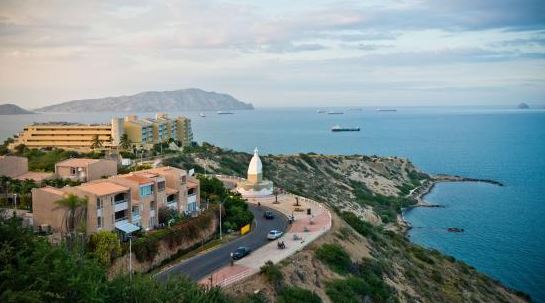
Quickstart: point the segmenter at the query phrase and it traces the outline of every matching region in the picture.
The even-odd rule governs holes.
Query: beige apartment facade
[[[188,175],[185,170],[172,167],[163,167],[144,170],[122,175],[113,175],[106,179],[101,175],[105,172],[93,166],[99,162],[108,167],[108,160],[92,161],[96,159],[71,159],[57,163],[56,168],[57,175],[65,177],[67,172],[69,176],[79,168],[85,168],[85,177],[94,179],[77,186],[67,186],[62,188],[46,187],[32,189],[32,208],[34,223],[36,229],[46,226],[56,232],[66,232],[64,224],[67,209],[60,207],[56,201],[73,194],[87,199],[87,218],[86,229],[87,233],[94,233],[100,230],[118,230],[128,234],[141,228],[146,231],[159,227],[159,210],[163,207],[173,209],[182,214],[193,216],[200,212],[200,185],[198,179]],[[77,174],[74,178],[82,176]],[[98,173],[92,172],[96,169]]]
[[[131,208],[131,222],[132,222],[145,230],[150,230],[155,228],[159,224],[158,215],[159,208],[163,206],[161,202],[166,201],[165,180],[164,178],[158,175],[152,176],[147,174],[135,173],[134,174],[122,175],[112,177],[110,180],[115,183],[131,188],[131,197],[132,201]]]
[[[113,160],[81,158],[72,158],[56,163],[55,168],[55,174],[58,178],[74,180],[75,181],[86,182],[117,175],[117,162]]]
[[[86,216],[85,224],[87,233],[91,234],[101,230],[114,230],[117,228],[123,228],[130,223],[129,212],[131,202],[130,197],[130,188],[111,182],[104,180],[95,182],[87,183],[74,187],[65,187],[60,189],[48,186],[43,188],[34,188],[32,191],[33,205],[32,206],[34,226],[37,228],[50,229],[54,231],[63,233],[67,232],[65,224],[67,209],[61,206],[56,202],[72,194],[87,199]]]
[[[0,176],[5,176],[16,179],[21,180],[32,180],[36,182],[40,182],[44,180],[49,179],[53,177],[53,173],[43,172],[34,172],[28,171],[28,160],[26,157],[12,156],[0,156]]]
[[[13,178],[25,174],[28,170],[28,160],[26,157],[10,156],[0,156],[0,176],[5,176]]]

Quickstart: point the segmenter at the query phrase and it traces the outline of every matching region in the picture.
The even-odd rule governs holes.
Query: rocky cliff
[[[529,299],[524,294],[508,289],[463,262],[434,250],[426,249],[412,243],[404,236],[400,217],[401,209],[416,204],[414,194],[420,186],[428,184],[433,178],[420,171],[409,160],[395,157],[354,156],[333,156],[313,154],[273,155],[262,156],[265,178],[272,180],[277,187],[320,201],[334,211],[332,231],[280,265],[285,285],[293,285],[313,291],[325,302],[335,302],[340,294],[347,300],[370,302],[523,302]],[[205,144],[177,157],[167,160],[165,164],[188,168],[195,167],[199,172],[217,173],[244,176],[251,155],[227,150]],[[264,274],[231,288],[229,292],[235,296],[249,294],[259,289],[268,298],[274,298],[280,291]],[[345,271],[339,272],[337,267],[331,267],[317,254],[335,244],[350,255],[350,261]]]

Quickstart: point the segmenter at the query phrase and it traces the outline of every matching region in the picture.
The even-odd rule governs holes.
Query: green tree
[[[91,235],[89,245],[93,255],[97,257],[97,258],[101,264],[107,267],[111,265],[111,262],[115,257],[120,255],[122,251],[119,239],[116,233],[111,231],[100,231],[95,234]]]
[[[73,194],[69,194],[69,195],[55,202],[58,205],[57,208],[62,208],[66,210],[64,218],[64,222],[65,226],[67,232],[71,234],[75,233],[77,231],[85,232],[85,227],[87,211],[86,212],[88,199],[79,197]]]
[[[102,142],[99,137],[98,135],[94,135],[93,140],[92,138],[92,143],[90,147],[92,149],[98,149],[102,147],[103,146]]]
[[[125,150],[129,150],[131,148],[132,144],[132,143],[129,138],[127,134],[123,134],[120,139],[120,145],[121,149]]]
[[[25,151],[27,149],[26,145],[22,144],[20,144],[15,147],[15,151],[17,155],[22,155]]]

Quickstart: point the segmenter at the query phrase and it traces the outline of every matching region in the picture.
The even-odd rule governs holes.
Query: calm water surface
[[[411,211],[406,216],[415,228],[410,232],[411,240],[422,245],[435,248],[461,259],[509,286],[528,292],[536,302],[545,302],[545,110],[520,111],[507,109],[417,108],[400,108],[398,112],[379,112],[365,108],[361,111],[345,111],[344,115],[317,114],[315,109],[260,109],[252,111],[238,111],[233,115],[218,115],[209,111],[206,118],[200,118],[197,112],[181,113],[193,118],[193,127],[196,140],[210,142],[220,146],[250,152],[257,146],[264,153],[282,153],[315,152],[327,154],[360,154],[395,155],[409,158],[422,169],[431,173],[443,173],[498,180],[505,183],[505,187],[474,183],[460,183],[440,184],[425,198],[430,202],[445,205],[445,208],[422,208]],[[5,138],[20,130],[24,124],[36,121],[106,122],[115,114],[109,113],[89,113],[85,114],[55,114],[8,116],[0,116],[0,137]],[[328,130],[335,124],[348,127],[360,127],[362,132],[332,133]],[[448,227],[464,227],[465,233],[449,233],[444,230]],[[148,113],[141,116],[153,116]]]

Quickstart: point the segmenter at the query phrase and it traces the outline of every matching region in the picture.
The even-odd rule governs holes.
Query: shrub
[[[272,261],[268,260],[260,269],[260,273],[264,275],[267,279],[275,288],[279,288],[281,285],[283,278],[282,272],[280,271],[279,267],[275,265]]]
[[[341,215],[344,220],[353,228],[359,233],[364,236],[376,240],[377,236],[373,225],[358,218],[354,213],[350,212],[343,212]]]
[[[89,244],[92,254],[97,257],[100,263],[105,266],[109,266],[112,260],[117,256],[121,254],[121,247],[120,242],[116,233],[109,231],[100,231],[95,234],[91,235]]]
[[[338,273],[343,274],[347,273],[350,269],[352,265],[351,259],[348,254],[344,249],[344,248],[337,244],[324,244],[316,250],[316,255],[318,259],[325,263],[333,270]]]
[[[309,290],[298,287],[293,286],[291,287],[285,287],[281,289],[278,293],[278,298],[277,302],[280,303],[321,303],[322,301],[320,297],[315,293]]]
[[[177,224],[166,229],[162,229],[150,232],[137,240],[133,243],[133,249],[136,257],[139,262],[149,261],[153,261],[158,252],[159,244],[161,241],[165,241],[171,249],[182,244],[185,240],[194,240],[200,237],[203,229],[209,228],[216,213],[218,213],[217,207],[213,206],[197,217],[189,219],[188,220]]]

